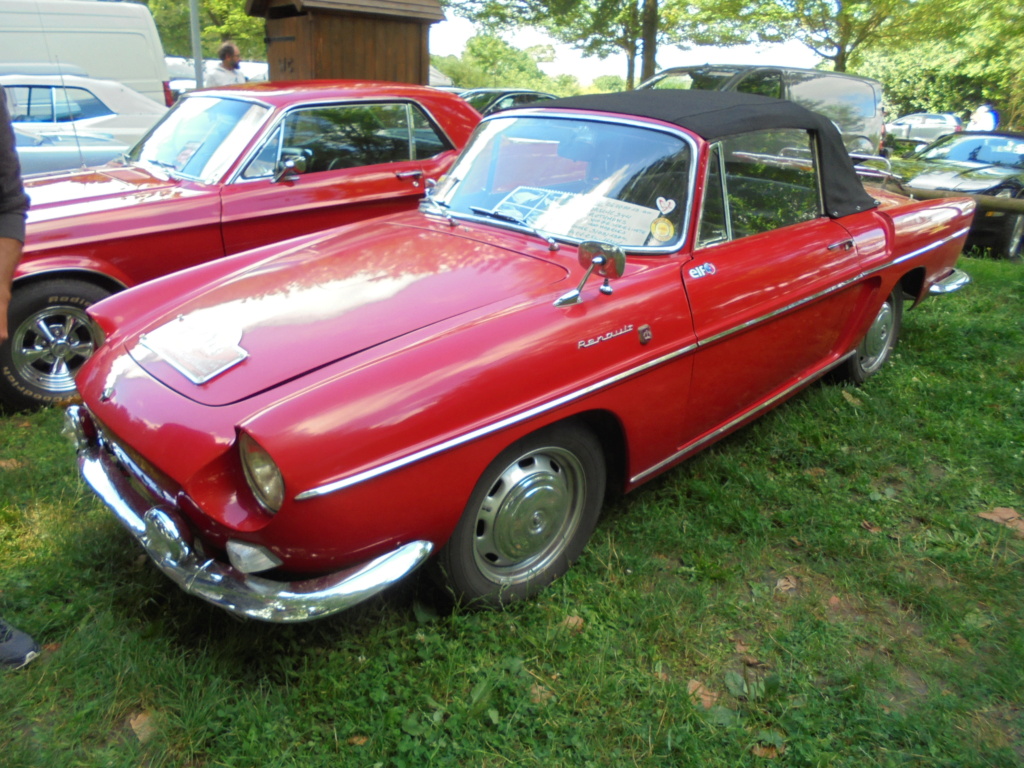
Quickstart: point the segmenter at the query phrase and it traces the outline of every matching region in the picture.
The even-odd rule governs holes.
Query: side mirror
[[[285,181],[295,181],[299,179],[299,174],[306,172],[306,158],[303,156],[289,157],[280,162],[272,178],[273,183]]]
[[[623,249],[619,246],[601,243],[596,241],[585,241],[579,245],[578,256],[579,264],[587,270],[578,286],[556,300],[555,306],[568,306],[580,303],[583,287],[594,271],[605,279],[599,290],[603,295],[611,295],[613,291],[609,280],[620,278],[624,272],[626,264],[626,257]]]

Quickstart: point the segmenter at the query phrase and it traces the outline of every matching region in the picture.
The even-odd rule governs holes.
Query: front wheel
[[[479,479],[453,535],[438,555],[436,566],[440,577],[461,604],[499,606],[532,596],[567,571],[580,554],[595,528],[603,500],[606,479],[604,459],[600,444],[590,431],[569,425],[556,425],[517,441],[496,458]]]
[[[902,321],[903,303],[902,289],[897,285],[880,307],[873,322],[852,357],[848,360],[842,373],[844,378],[856,384],[862,384],[871,376],[878,372],[889,359],[898,341]]]
[[[1005,225],[1000,251],[1003,257],[1018,262],[1022,257],[1022,251],[1024,251],[1024,214],[1008,214]]]
[[[92,284],[71,280],[52,280],[14,288],[9,311],[9,339],[0,346],[0,398],[6,405],[19,409],[34,408],[54,404],[73,395],[75,391],[74,377],[80,367],[92,354],[98,345],[99,330],[85,312],[88,307],[109,295],[108,291]]]

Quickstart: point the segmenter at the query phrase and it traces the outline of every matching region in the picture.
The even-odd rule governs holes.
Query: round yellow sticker
[[[659,217],[652,222],[650,229],[652,235],[657,241],[666,242],[672,240],[675,235],[675,231],[673,223],[668,219],[664,217]]]

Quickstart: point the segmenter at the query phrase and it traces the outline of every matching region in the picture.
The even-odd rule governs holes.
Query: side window
[[[700,227],[698,245],[709,245],[726,237],[737,239],[818,218],[821,211],[820,195],[813,140],[809,132],[793,129],[752,132],[721,141],[720,179],[714,179],[715,167],[710,168],[705,197],[705,208]],[[722,193],[715,188],[716,183],[725,187],[724,204],[719,202]]]
[[[414,146],[412,155],[414,160],[424,160],[454,148],[450,142],[417,105],[410,105],[412,120]]]
[[[67,121],[106,116],[114,113],[106,107],[107,106],[90,92],[81,88],[55,88],[54,93],[57,121]]]
[[[709,159],[702,214],[698,234],[696,247],[700,248],[729,240],[729,234],[723,177],[722,150],[720,143],[711,148]]]
[[[35,86],[31,87],[21,86],[4,88],[13,122],[54,122],[54,117],[51,88]]]
[[[752,73],[744,78],[736,87],[737,92],[760,95],[775,98],[782,98],[781,72],[774,70],[760,70]]]

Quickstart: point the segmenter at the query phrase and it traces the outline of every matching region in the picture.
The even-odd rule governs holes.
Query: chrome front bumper
[[[68,408],[66,414],[67,428],[77,444],[79,469],[86,482],[141,544],[158,568],[188,593],[239,616],[271,622],[298,622],[326,616],[349,608],[373,596],[402,579],[426,560],[434,547],[430,541],[414,541],[373,560],[338,572],[307,580],[291,582],[275,581],[244,573],[228,564],[212,559],[202,560],[190,543],[189,531],[176,512],[165,505],[153,505],[136,490],[111,455],[90,437],[86,424],[90,418],[84,408],[76,405]]]

